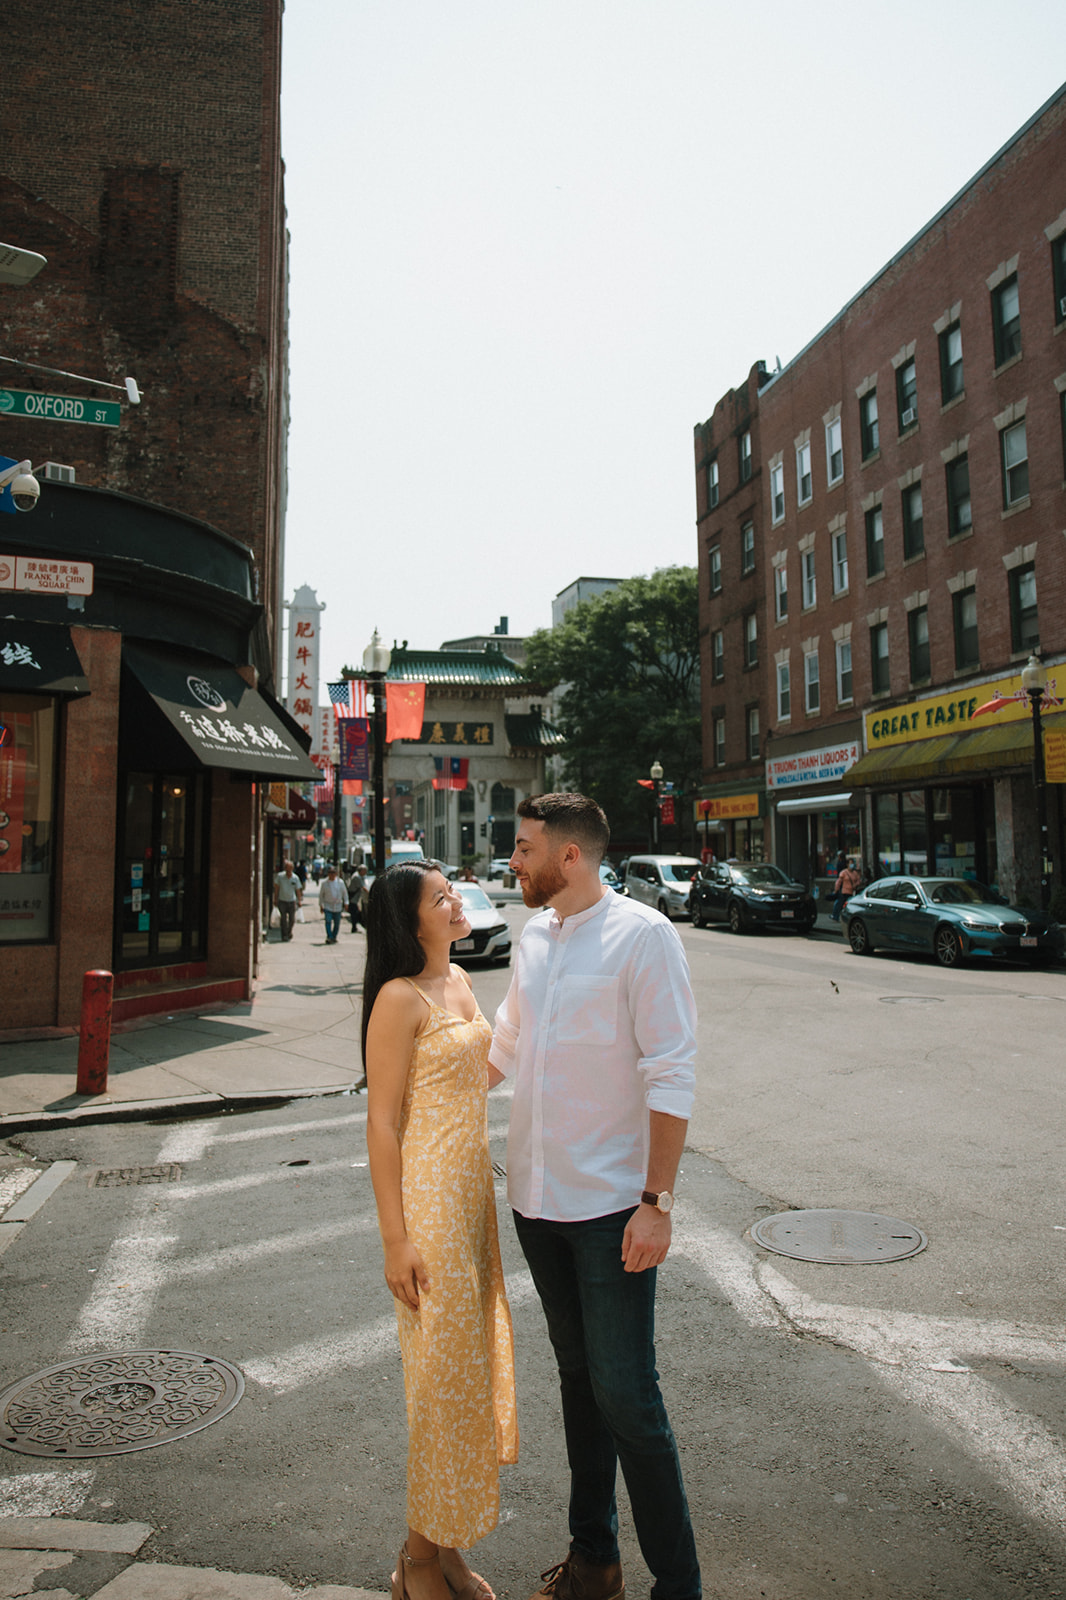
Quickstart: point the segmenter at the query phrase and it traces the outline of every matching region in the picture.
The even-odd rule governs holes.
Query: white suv
[[[626,868],[625,886],[629,896],[657,909],[670,919],[688,915],[688,903],[692,879],[700,870],[699,859],[677,855],[634,855],[629,858]]]

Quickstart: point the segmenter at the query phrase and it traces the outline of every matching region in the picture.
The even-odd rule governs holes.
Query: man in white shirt
[[[670,1248],[672,1191],[694,1096],[695,1010],[688,968],[677,931],[661,914],[610,891],[598,878],[609,832],[602,809],[582,795],[555,794],[524,801],[511,863],[528,906],[545,907],[524,929],[509,992],[497,1015],[490,1060],[492,1081],[513,1077],[514,1093],[508,1148],[508,1188],[519,1239],[542,1302],[560,1374],[564,1426],[571,1474],[569,1554],[546,1572],[535,1600],[619,1600],[625,1594],[617,1542],[616,1463],[621,1462],[642,1553],[654,1579],[652,1600],[699,1600],[699,1568],[676,1445],[657,1383],[653,1334],[656,1271]]]

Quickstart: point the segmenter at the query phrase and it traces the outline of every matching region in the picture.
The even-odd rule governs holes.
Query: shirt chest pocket
[[[584,1043],[596,1046],[613,1044],[616,1040],[619,981],[618,977],[589,977],[571,976],[560,981],[556,1005],[555,1030],[556,1042],[561,1045]]]

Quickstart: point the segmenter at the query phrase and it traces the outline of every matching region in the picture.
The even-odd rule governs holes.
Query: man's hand
[[[657,1208],[642,1203],[631,1215],[625,1230],[622,1246],[622,1259],[625,1272],[639,1272],[660,1265],[665,1261],[671,1243],[672,1231],[670,1214],[660,1212]]]

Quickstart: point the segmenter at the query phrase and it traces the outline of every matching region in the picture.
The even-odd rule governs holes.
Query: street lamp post
[[[659,835],[660,821],[661,791],[664,769],[657,759],[652,765],[649,773],[654,785],[653,840],[653,852],[658,854],[660,839]]]
[[[1042,910],[1048,910],[1050,902],[1051,865],[1047,813],[1046,776],[1042,720],[1042,705],[1047,683],[1046,671],[1038,653],[1033,653],[1021,673],[1022,690],[1028,695],[1031,704],[1034,746],[1033,759],[1033,777],[1035,794],[1040,858],[1040,905]]]
[[[386,724],[386,700],[385,677],[391,662],[391,651],[382,644],[377,629],[363,655],[363,665],[371,685],[373,696],[373,829],[375,875],[380,875],[385,868],[384,759],[384,751]]]
[[[332,837],[332,854],[333,864],[339,871],[340,859],[341,785],[341,749],[338,741],[334,739],[330,752],[330,758],[334,779]]]

